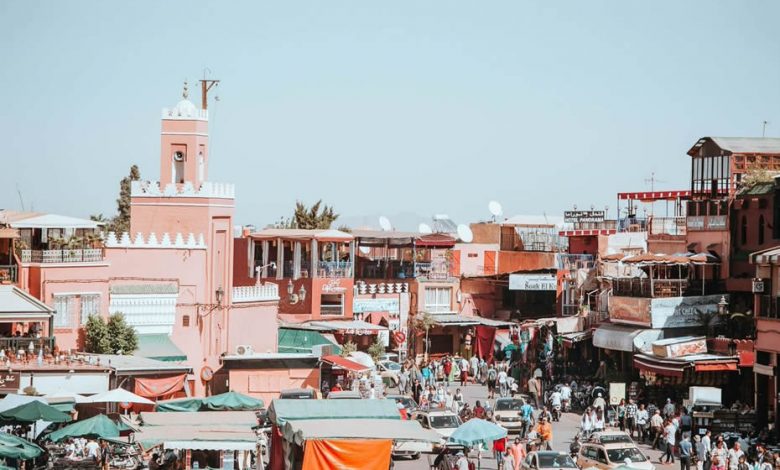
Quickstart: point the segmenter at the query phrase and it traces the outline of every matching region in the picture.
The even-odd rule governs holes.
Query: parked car
[[[381,361],[376,364],[376,370],[379,374],[384,382],[389,385],[393,386],[397,386],[400,380],[399,376],[401,371],[401,365],[395,362],[391,361]]]
[[[577,460],[577,465],[581,468],[586,468],[595,467],[600,470],[610,470],[622,466],[626,464],[626,459],[630,460],[630,467],[637,469],[648,470],[655,470],[655,466],[650,461],[634,443],[619,443],[603,444],[591,442],[587,442],[582,444]]]
[[[529,453],[521,465],[522,470],[547,470],[570,469],[577,469],[579,468],[572,458],[567,453],[551,451],[535,451]]]
[[[357,391],[347,390],[342,391],[331,391],[328,395],[327,399],[362,399],[361,393]]]
[[[602,444],[623,443],[630,444],[634,444],[633,440],[628,433],[621,431],[603,431],[601,432],[597,432],[592,434],[589,441]]]
[[[523,405],[523,400],[516,398],[500,398],[495,401],[493,415],[496,423],[505,428],[509,432],[519,432],[522,428],[522,423],[520,417],[520,410]]]
[[[449,411],[417,411],[412,414],[411,419],[416,420],[421,424],[423,428],[430,429],[438,433],[445,442],[462,423],[458,415]]]
[[[317,399],[316,391],[313,389],[284,389],[286,390],[281,390],[280,395],[281,399]]]

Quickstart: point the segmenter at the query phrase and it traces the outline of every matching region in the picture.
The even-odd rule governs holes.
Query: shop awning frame
[[[321,357],[321,362],[328,364],[334,367],[346,370],[353,372],[363,372],[371,369],[364,365],[346,358],[336,355],[329,355]]]

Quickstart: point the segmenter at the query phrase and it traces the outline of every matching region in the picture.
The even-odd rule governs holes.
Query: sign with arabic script
[[[20,384],[20,372],[6,372],[8,371],[0,373],[0,392],[14,392],[18,391]]]

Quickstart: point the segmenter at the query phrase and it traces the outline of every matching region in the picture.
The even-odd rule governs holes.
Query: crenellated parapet
[[[105,242],[105,248],[125,248],[180,249],[206,249],[206,242],[203,234],[196,235],[191,233],[185,236],[181,233],[176,233],[172,238],[169,233],[164,233],[159,238],[153,231],[147,235],[138,232],[133,238],[126,232],[122,233],[119,237],[113,232],[109,232],[106,237]]]
[[[231,199],[235,199],[235,184],[227,183],[203,182],[197,189],[191,182],[186,182],[182,184],[176,184],[170,183],[163,186],[158,181],[133,181],[131,184],[131,197],[181,197],[200,198]]]

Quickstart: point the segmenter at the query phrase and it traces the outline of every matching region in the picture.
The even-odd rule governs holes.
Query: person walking
[[[693,452],[693,447],[690,441],[689,433],[685,432],[682,436],[682,439],[679,444],[679,452],[680,470],[691,470],[691,459]]]
[[[520,409],[519,413],[522,426],[521,431],[521,437],[526,438],[530,429],[533,424],[533,407],[529,403],[524,401]]]
[[[493,364],[491,363],[486,373],[487,380],[488,396],[489,399],[495,399],[495,393],[497,378],[497,373],[495,368]]]
[[[634,434],[637,428],[636,421],[638,410],[637,405],[635,404],[633,399],[629,399],[626,405],[625,410],[625,426],[627,431],[633,440]]]
[[[726,447],[724,441],[719,438],[714,446],[711,450],[711,454],[712,466],[715,467],[716,465],[716,460],[723,468],[727,467],[729,450]]]
[[[456,466],[454,467],[458,470],[470,470],[469,465],[469,461],[467,457],[465,455],[463,451],[459,451],[457,454]]]
[[[503,466],[504,455],[507,449],[506,443],[507,439],[505,436],[501,438],[493,441],[493,451],[494,457],[497,463],[497,469],[502,470]]]
[[[705,452],[700,457],[703,462],[702,466],[702,470],[709,470],[711,465],[712,446],[711,441],[711,431],[707,430],[701,438],[701,446]]]
[[[637,410],[636,415],[636,425],[638,437],[641,442],[645,442],[648,437],[648,427],[649,415],[647,410],[645,409],[644,404],[640,404]]]
[[[466,387],[468,383],[469,369],[469,362],[464,357],[460,362],[460,387]]]
[[[499,386],[499,393],[502,398],[507,396],[507,382],[508,376],[506,372],[503,367],[497,374]]]
[[[581,425],[580,425],[583,436],[586,440],[590,435],[592,431],[592,426],[593,424],[591,418],[591,409],[592,408],[588,407],[583,414],[581,420]]]
[[[665,446],[664,453],[660,459],[663,464],[663,458],[667,458],[665,464],[674,463],[674,449],[676,442],[676,427],[670,422],[672,421],[667,420],[664,427],[664,434],[663,434]]]
[[[738,470],[739,463],[741,457],[744,457],[744,452],[741,448],[739,442],[735,442],[733,448],[729,450],[727,455],[728,463],[728,470]]]
[[[522,464],[526,457],[526,452],[525,445],[519,436],[517,437],[514,442],[510,448],[510,453],[512,454],[513,466],[513,470],[519,470]],[[507,465],[507,469],[509,468]]]
[[[625,399],[622,398],[619,403],[617,407],[617,416],[619,429],[622,431],[626,431],[626,404]]]
[[[601,408],[597,408],[594,416],[592,420],[593,422],[593,432],[602,432],[605,428],[605,418],[603,410]]]
[[[452,361],[449,355],[446,355],[442,361],[442,365],[443,373],[444,377],[443,378],[446,386],[449,387],[451,378],[452,368]]]
[[[540,400],[541,398],[541,385],[538,379],[534,375],[527,382],[529,393],[534,401],[536,407],[541,409],[542,405]]]
[[[476,355],[472,355],[470,361],[470,365],[469,369],[471,372],[472,381],[476,384],[479,378],[479,359]]]
[[[653,437],[653,441],[651,447],[652,449],[656,449],[662,450],[663,440],[663,428],[664,422],[659,409],[656,409],[653,415],[650,420],[650,426]]]
[[[665,419],[670,419],[675,416],[676,409],[675,405],[672,402],[671,398],[667,398],[666,404],[665,405],[663,409],[663,414]]]

